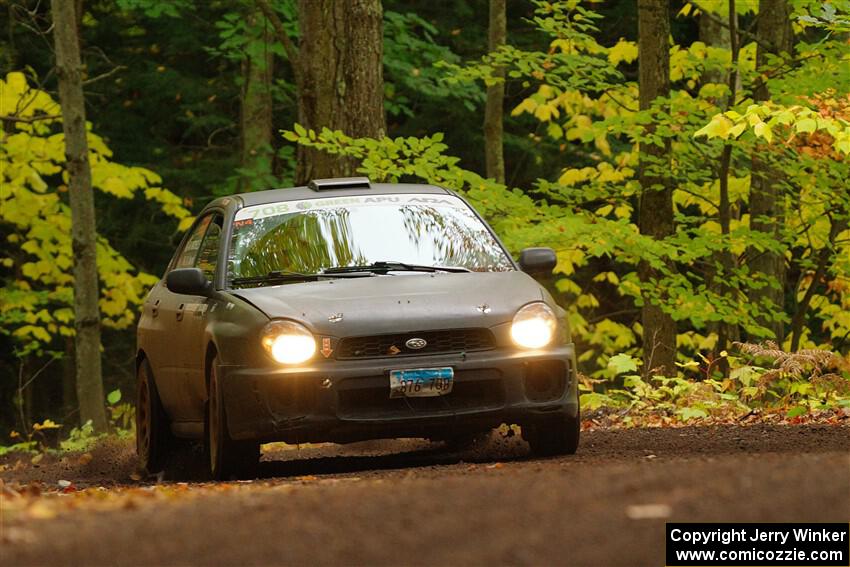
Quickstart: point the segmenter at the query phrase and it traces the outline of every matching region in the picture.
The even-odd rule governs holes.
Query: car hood
[[[340,337],[470,327],[489,327],[511,321],[518,308],[527,303],[550,297],[537,282],[522,271],[477,273],[399,273],[395,275],[336,279],[266,287],[232,290],[233,294],[251,303],[271,318],[289,318],[305,322],[315,333]]]

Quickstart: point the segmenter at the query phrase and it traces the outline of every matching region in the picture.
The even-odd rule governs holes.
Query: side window
[[[216,216],[212,223],[210,224],[205,237],[201,246],[197,261],[196,266],[202,270],[209,281],[214,281],[215,272],[218,258],[218,253],[222,230],[222,220],[220,216]]]
[[[213,215],[206,215],[195,227],[178,256],[173,268],[184,268],[193,267],[207,227]]]

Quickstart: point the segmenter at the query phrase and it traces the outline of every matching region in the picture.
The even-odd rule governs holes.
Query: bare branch
[[[40,115],[36,116],[26,117],[11,115],[0,115],[0,121],[5,122],[32,123],[45,120],[51,120],[60,119],[62,115]]]
[[[25,389],[34,381],[38,378],[39,375],[47,369],[50,364],[56,360],[61,357],[59,355],[55,355],[46,362],[48,363],[45,364],[30,377],[28,381],[19,387],[18,391],[20,396],[22,397],[23,391]]]
[[[637,109],[631,108],[626,105],[615,97],[613,95],[610,90],[603,91],[603,95],[608,96],[612,101],[625,110],[629,112],[637,112]]]
[[[123,65],[118,65],[109,71],[95,77],[83,81],[83,85],[88,85],[100,80],[107,78],[123,70],[127,69],[127,67]]]

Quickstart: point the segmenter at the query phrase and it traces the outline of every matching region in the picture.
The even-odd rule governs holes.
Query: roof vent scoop
[[[324,191],[342,189],[367,189],[371,188],[370,180],[366,177],[347,177],[345,178],[315,179],[308,182],[308,187],[314,191]]]

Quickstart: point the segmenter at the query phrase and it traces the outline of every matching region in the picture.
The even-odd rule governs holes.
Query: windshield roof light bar
[[[371,188],[370,180],[366,177],[346,177],[344,178],[316,179],[309,181],[308,186],[312,191],[323,191],[339,189],[366,189]]]

